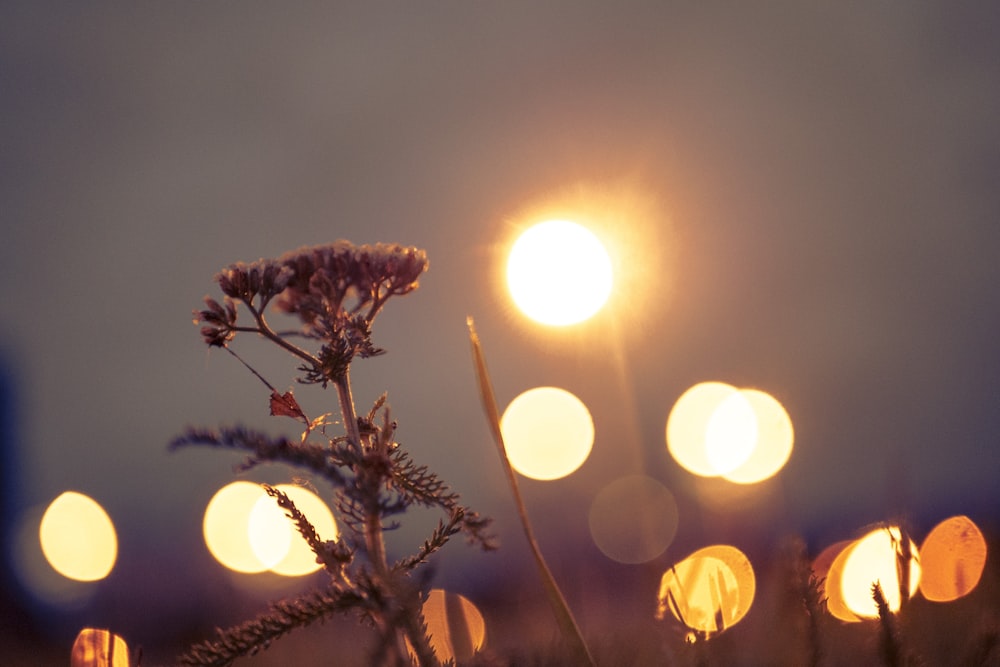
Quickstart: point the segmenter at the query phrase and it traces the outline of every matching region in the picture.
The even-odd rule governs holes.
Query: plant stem
[[[337,392],[340,409],[349,444],[358,454],[363,454],[363,444],[361,440],[356,411],[354,405],[349,375],[349,370],[345,370],[342,376],[333,381]]]
[[[367,555],[375,576],[387,589],[390,584],[388,567],[380,513],[379,491],[382,480],[378,477],[378,472],[368,467],[365,456],[370,448],[361,436],[350,383],[349,370],[345,370],[344,374],[334,381],[343,420],[349,444],[361,457],[361,463],[357,473],[368,500],[365,504],[364,536]],[[378,619],[391,643],[388,649],[389,660],[394,667],[403,667],[410,665],[402,629],[393,627],[382,619]]]
[[[516,477],[507,455],[500,426],[499,412],[479,339],[474,327],[473,319],[469,317],[467,321],[482,402],[495,440],[526,538],[540,574],[541,579],[563,635],[573,653],[577,664],[594,667],[595,663],[583,638],[580,630],[537,544],[519,489]]]

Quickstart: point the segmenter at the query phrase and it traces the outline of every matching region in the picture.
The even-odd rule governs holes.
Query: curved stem
[[[257,324],[257,329],[241,327],[236,328],[237,331],[254,331],[262,335],[294,355],[299,357],[317,367],[320,363],[318,359],[304,350],[290,343],[273,331],[265,320],[262,313],[249,303],[245,301],[243,301],[253,316]]]
[[[541,552],[534,535],[512,466],[507,455],[500,426],[500,417],[480,341],[471,316],[467,322],[481,398],[495,442],[497,446],[522,526],[550,603],[564,637],[573,653],[577,664],[595,666],[594,660],[584,640],[581,632]]]

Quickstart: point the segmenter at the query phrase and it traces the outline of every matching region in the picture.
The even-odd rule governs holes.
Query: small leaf
[[[297,420],[302,420],[308,423],[307,418],[297,402],[291,390],[279,395],[276,391],[272,390],[270,398],[270,414],[273,416],[287,416]]]

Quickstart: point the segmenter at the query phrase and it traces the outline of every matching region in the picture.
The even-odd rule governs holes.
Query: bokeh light
[[[105,510],[92,498],[74,491],[67,491],[58,496],[48,507],[42,517],[39,527],[39,537],[42,551],[50,565],[58,572],[67,578],[79,581],[95,581],[103,579],[111,572],[117,557],[118,544],[114,525]]]
[[[603,488],[594,499],[589,512],[589,525],[592,538],[598,547],[606,556],[621,563],[634,564],[645,563],[661,555],[671,543],[676,533],[679,521],[677,505],[673,495],[663,484],[645,475],[631,475],[617,480]]]
[[[724,475],[734,470],[748,460],[756,447],[758,436],[758,429],[756,415],[752,406],[740,391],[734,391],[717,405],[707,422],[705,430],[705,452],[711,466],[717,475]]]
[[[662,577],[659,593],[658,618],[664,618],[668,611],[687,628],[707,636],[724,630],[738,623],[750,609],[756,593],[756,579],[751,563],[741,551],[729,545],[714,545],[697,551],[667,570]]]
[[[422,609],[427,628],[431,646],[439,660],[444,663],[468,661],[484,645],[486,637],[486,628],[484,618],[476,606],[464,596],[439,589],[432,589]]]
[[[903,538],[909,542],[909,568],[908,591],[916,591],[920,581],[921,570],[917,547],[896,525],[872,530],[845,550],[845,559],[840,577],[840,589],[844,603],[850,611],[862,618],[878,618],[878,610],[872,595],[872,586],[878,582],[891,612],[899,612],[903,596],[900,584],[899,562],[902,556]]]
[[[972,520],[965,516],[954,516],[941,522],[930,531],[920,548],[920,559],[922,571],[919,589],[926,599],[938,602],[953,601],[968,594],[978,585],[986,563],[987,547],[983,534]]]
[[[668,417],[665,434],[668,450],[676,462],[691,473],[705,477],[720,477],[738,484],[754,484],[775,475],[787,462],[791,454],[794,437],[791,421],[783,406],[771,395],[756,389],[739,389],[723,382],[702,382],[691,387],[677,399]]]
[[[564,326],[579,323],[591,317],[604,305],[611,293],[613,284],[612,264],[609,255],[599,240],[591,231],[579,224],[566,220],[550,220],[532,226],[521,234],[512,246],[507,261],[506,278],[511,297],[519,309],[532,320],[551,326]]]
[[[238,481],[229,484],[218,491],[209,502],[204,515],[203,530],[207,547],[214,557],[224,566],[237,572],[251,574],[269,570],[284,576],[301,576],[317,571],[321,566],[316,560],[316,556],[298,533],[293,523],[272,497],[257,483]],[[303,487],[290,484],[281,484],[274,487],[287,495],[312,524],[323,540],[337,539],[338,531],[332,513],[327,505],[315,494]]]
[[[120,636],[103,629],[85,628],[77,635],[71,650],[71,667],[130,667],[129,652],[125,640]]]
[[[307,575],[323,567],[308,544],[297,531],[293,523],[272,497],[265,495],[256,502],[249,516],[250,542],[255,552],[262,561],[268,564],[269,569],[277,574],[291,577]],[[322,540],[336,540],[339,534],[333,515],[327,504],[309,489],[294,484],[281,484],[274,487],[287,495],[299,511],[303,512]],[[283,544],[283,549],[275,548]]]
[[[768,393],[755,389],[741,389],[740,393],[752,408],[756,418],[756,445],[744,462],[723,475],[724,479],[739,484],[754,484],[765,480],[773,476],[782,469],[789,459],[793,448],[794,432],[791,420],[787,412],[780,402]]]
[[[243,573],[258,573],[269,569],[256,554],[251,543],[249,527],[250,514],[258,500],[268,496],[260,485],[246,481],[237,481],[226,485],[213,496],[206,508],[203,521],[203,532],[207,547],[217,561],[229,569]]]
[[[708,423],[718,406],[737,391],[735,387],[721,382],[704,382],[693,386],[678,398],[669,415],[666,427],[666,437],[668,450],[677,463],[690,472],[700,476],[712,477],[720,474],[708,456],[706,445],[706,435]]]
[[[842,621],[852,623],[863,620],[847,605],[843,590],[843,574],[848,555],[856,542],[855,540],[844,540],[836,543],[822,552],[817,561],[824,558],[832,558],[825,573],[824,590],[826,597],[826,608],[831,615]],[[871,585],[869,582],[868,587],[869,597],[871,594]],[[820,569],[815,572],[820,577]]]
[[[568,391],[554,387],[537,387],[524,392],[511,401],[501,419],[501,428],[507,455],[513,468],[522,475],[538,480],[551,480],[565,477],[579,468],[588,457],[594,442],[594,425],[589,411],[580,399]]]

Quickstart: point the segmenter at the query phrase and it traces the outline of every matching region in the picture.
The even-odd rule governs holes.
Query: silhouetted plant
[[[237,356],[270,390],[270,414],[295,419],[303,425],[301,440],[272,436],[240,426],[211,429],[191,428],[172,442],[172,448],[197,445],[246,451],[244,470],[272,461],[303,468],[325,479],[333,487],[334,509],[343,529],[339,541],[324,539],[285,493],[265,486],[309,545],[330,578],[325,586],[296,597],[272,603],[268,611],[243,624],[218,631],[217,638],[195,645],[178,660],[182,665],[228,665],[238,657],[254,654],[292,630],[338,614],[355,612],[377,631],[373,664],[410,665],[407,644],[420,665],[439,665],[430,646],[420,608],[428,587],[414,572],[457,533],[464,533],[468,541],[488,550],[495,547],[487,531],[490,521],[460,504],[458,495],[424,466],[417,464],[395,439],[396,426],[383,394],[366,414],[358,416],[351,390],[350,373],[352,361],[384,353],[372,341],[372,323],[389,298],[413,292],[428,264],[425,252],[416,248],[382,244],[357,246],[340,241],[326,245],[299,249],[276,259],[231,264],[216,276],[224,300],[205,297],[205,308],[195,313],[205,342]],[[281,393],[229,347],[237,334],[254,334],[273,343],[299,360],[299,383],[335,387],[344,431],[331,436],[328,415],[309,418],[291,391]],[[414,505],[439,509],[445,516],[415,553],[390,564],[382,535],[395,517]],[[296,328],[287,331],[273,328],[266,312],[271,306],[299,320]],[[243,310],[250,316],[248,325],[238,317]]]

